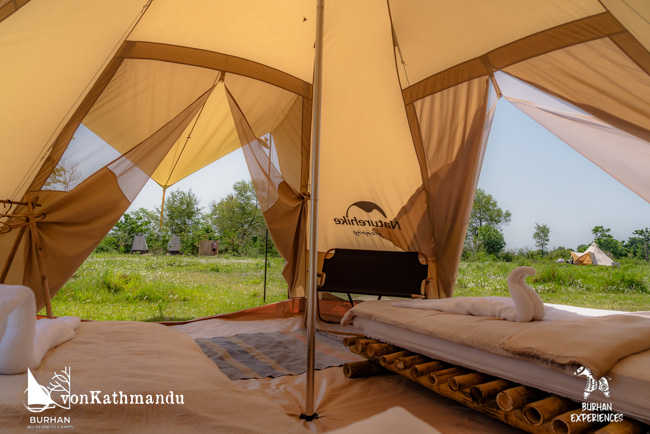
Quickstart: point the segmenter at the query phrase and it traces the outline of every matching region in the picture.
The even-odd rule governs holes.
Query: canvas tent
[[[573,260],[573,264],[578,265],[597,265],[612,266],[615,262],[610,258],[600,249],[598,245],[594,241],[589,247],[586,251],[581,253],[572,251],[571,254]]]
[[[33,249],[31,231],[20,237],[18,217],[2,221],[17,228],[0,235],[0,263],[4,265],[16,247],[5,281],[35,288],[39,308],[44,305],[37,254],[40,250],[53,296],[118,220],[150,177],[165,188],[239,147],[243,149],[264,217],[280,254],[288,261],[284,273],[291,297],[305,296],[308,243],[308,204],[310,197],[312,115],[317,113],[321,126],[320,143],[317,251],[321,254],[332,248],[419,251],[427,256],[433,283],[429,297],[451,297],[475,189],[497,98],[504,97],[646,200],[650,200],[650,6],[643,0],[565,0],[466,2],[376,0],[367,2],[328,1],[325,8],[321,103],[314,107],[316,1],[288,0],[280,2],[228,1],[117,0],[108,2],[30,0],[0,2],[0,82],[4,83],[0,115],[0,199],[19,201],[34,197],[45,217],[38,225],[42,249]],[[6,215],[28,214],[27,205],[4,205]]]

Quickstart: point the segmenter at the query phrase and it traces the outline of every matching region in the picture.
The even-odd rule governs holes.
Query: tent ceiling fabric
[[[512,0],[493,2],[456,1],[450,2],[422,0],[414,1],[389,1],[392,21],[406,66],[409,84],[415,84],[438,72],[443,71],[517,40],[548,29],[606,11],[597,1],[583,0],[576,1],[554,0],[539,2]],[[407,82],[402,75],[402,87],[407,88]]]
[[[430,257],[430,274],[436,283],[430,297],[451,296],[464,236],[493,114],[495,94],[500,93],[641,196],[649,200],[647,167],[650,130],[650,6],[646,0],[496,0],[491,2],[426,0],[371,0],[364,2],[326,1],[325,15],[318,249],[343,248],[419,250]],[[111,198],[122,211],[138,190],[145,174],[166,187],[241,146],[248,150],[249,163],[272,236],[290,265],[285,271],[292,295],[301,296],[304,288],[310,165],[316,4],[315,0],[285,0],[273,3],[250,0],[118,0],[96,4],[81,0],[0,2],[0,82],[4,87],[0,112],[0,198],[20,200],[27,191],[38,194],[82,123],[123,156],[119,164],[107,165],[69,191],[44,194],[54,215],[88,229],[71,260],[63,254],[48,258],[48,268],[64,270],[50,287],[54,295],[81,257],[102,239],[117,214],[94,226],[60,209],[73,203],[78,214],[87,206],[78,192],[99,192],[112,175]],[[37,282],[33,254],[23,241],[8,283]],[[505,84],[511,79],[546,95],[546,100],[523,98]],[[4,263],[14,235],[0,235],[0,260]],[[152,157],[131,161],[132,150],[150,149]],[[570,106],[566,113],[552,103],[554,98]],[[53,240],[57,226],[42,223]],[[131,168],[122,174],[116,166]]]

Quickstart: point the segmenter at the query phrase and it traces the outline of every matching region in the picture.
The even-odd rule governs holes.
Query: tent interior
[[[430,284],[422,287],[422,296],[433,300],[452,297],[464,239],[497,100],[504,98],[648,202],[650,195],[650,7],[642,0],[618,0],[457,2],[419,1],[325,2],[321,62],[317,62],[317,2],[289,0],[276,4],[252,1],[224,1],[118,0],[103,3],[69,0],[60,2],[0,0],[0,80],[3,84],[3,101],[0,107],[0,199],[4,201],[0,223],[0,284],[31,287],[37,311],[46,306],[124,213],[150,178],[164,189],[238,148],[242,149],[269,232],[284,261],[289,302],[260,314],[275,327],[291,330],[303,323],[295,304],[309,294],[310,259],[335,248],[420,252],[426,259]],[[320,431],[338,428],[386,409],[391,400],[363,409],[363,395],[374,389],[399,390],[410,410],[443,432],[476,432],[477,428],[502,432],[509,428],[421,393],[399,379],[371,378],[356,386],[339,382],[331,368],[318,372],[320,406],[332,410],[333,417],[314,422]],[[285,390],[274,398],[288,415],[299,412],[297,387],[306,381],[301,376],[248,382],[245,387]],[[217,320],[213,336],[263,330],[258,312]],[[43,363],[55,370],[63,362],[66,343],[52,350]],[[353,414],[335,415],[350,399],[362,406]],[[1,396],[0,404],[21,403],[16,393]],[[263,422],[257,418],[244,430],[261,430]],[[21,420],[28,416],[15,410],[3,413]],[[288,419],[276,422],[286,428]]]

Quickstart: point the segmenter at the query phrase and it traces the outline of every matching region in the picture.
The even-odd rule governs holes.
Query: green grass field
[[[264,304],[264,258],[240,258],[103,254],[92,254],[52,300],[54,314],[58,316],[69,315],[98,320],[127,320],[150,321],[184,320],[227,312],[232,312]],[[287,299],[286,284],[281,275],[283,260],[279,258],[269,258],[266,304]]]
[[[576,266],[569,264],[557,264],[553,262],[543,262],[521,261],[512,263],[496,262],[473,262],[461,263],[454,295],[463,296],[509,296],[507,285],[507,277],[514,268],[521,265],[532,265],[537,271],[536,275],[527,278],[527,283],[539,293],[544,302],[594,308],[631,311],[650,310],[650,267],[647,263],[635,261],[627,263],[623,262],[620,268],[600,266]]]
[[[206,257],[101,254],[92,254],[52,300],[54,314],[58,316],[69,315],[98,320],[129,320],[148,321],[183,320],[235,311],[263,305],[264,260],[260,258]],[[650,309],[650,265],[644,262],[624,262],[620,269],[594,266],[575,266],[550,262],[497,262],[461,262],[455,294],[459,296],[508,296],[506,279],[511,270],[520,265],[530,265],[536,268],[537,274],[526,281],[538,291],[545,302],[606,309],[638,311]],[[270,257],[268,272],[266,303],[281,301],[287,298],[286,284],[281,275],[283,259]]]

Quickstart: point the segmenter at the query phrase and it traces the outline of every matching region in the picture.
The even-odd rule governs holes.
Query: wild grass
[[[126,320],[149,321],[184,320],[240,310],[264,304],[264,258],[201,257],[103,254],[92,254],[52,300],[55,316],[72,315],[94,320]],[[287,299],[286,285],[281,275],[283,260],[278,258],[269,258],[267,281],[266,304]]]
[[[542,261],[520,261],[511,263],[499,262],[473,262],[461,263],[454,296],[508,296],[507,277],[514,268],[520,265],[533,266],[537,271],[535,275],[527,279],[527,283],[539,293],[544,302],[594,308],[631,311],[650,310],[650,265],[644,262],[636,261],[623,262],[620,268],[600,266],[578,266]]]
[[[264,258],[206,257],[139,255],[92,254],[52,300],[55,316],[73,315],[96,320],[126,320],[149,321],[182,320],[236,311],[263,305]],[[528,284],[536,290],[545,302],[595,308],[633,311],[650,310],[650,265],[641,261],[622,262],[621,268],[559,264],[548,261],[520,261],[513,262],[461,262],[454,296],[508,296],[507,276],[518,265],[530,265],[536,268],[537,274],[527,279]],[[283,259],[269,258],[266,304],[287,299],[287,287],[281,275]]]

